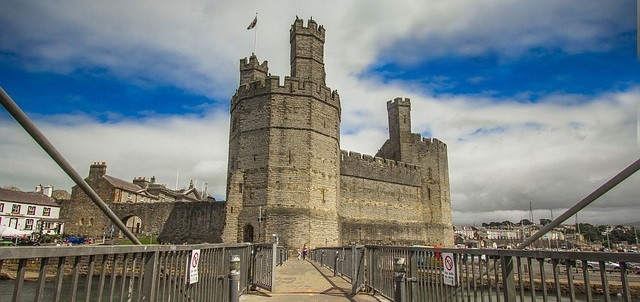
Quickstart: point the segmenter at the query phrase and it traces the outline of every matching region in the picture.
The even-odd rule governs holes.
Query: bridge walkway
[[[270,292],[259,289],[256,291],[252,291],[240,297],[240,301],[248,302],[261,301],[269,302],[292,301],[316,301],[320,302],[331,301],[346,301],[367,302],[371,301],[382,302],[390,301],[383,297],[370,295],[365,293],[351,294],[351,284],[345,279],[339,276],[334,277],[333,272],[325,267],[321,267],[319,263],[302,260],[292,259],[279,266],[276,269],[276,287],[274,292]]]

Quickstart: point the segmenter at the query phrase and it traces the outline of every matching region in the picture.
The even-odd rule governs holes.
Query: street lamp
[[[274,239],[274,242],[277,246],[279,242],[279,238],[277,234],[274,234],[272,235]]]

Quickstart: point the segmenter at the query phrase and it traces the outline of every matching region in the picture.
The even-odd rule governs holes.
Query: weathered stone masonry
[[[259,63],[256,55],[240,60],[240,86],[231,100],[226,224],[222,239],[229,242],[246,241],[271,242],[273,234],[277,234],[282,244],[290,247],[331,245],[352,243],[417,244],[453,245],[446,145],[435,139],[423,138],[418,134],[411,133],[410,100],[398,98],[387,103],[390,135],[375,157],[340,150],[340,99],[337,93],[325,85],[324,52],[325,30],[311,19],[305,27],[302,20],[296,19],[290,30],[291,56],[291,76],[286,76],[282,86],[279,77],[268,74],[268,62]]]

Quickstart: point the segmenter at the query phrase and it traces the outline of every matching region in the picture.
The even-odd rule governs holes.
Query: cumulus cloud
[[[71,125],[36,121],[41,130],[81,175],[88,175],[89,165],[95,161],[106,161],[108,166],[108,174],[129,181],[136,177],[147,177],[156,176],[156,180],[174,189],[178,177],[178,187],[183,188],[189,185],[190,180],[196,181],[197,189],[203,189],[203,183],[207,183],[208,191],[218,198],[224,199],[225,189],[228,130],[228,117],[226,112],[212,111],[202,116],[171,116],[113,123],[103,123],[93,120],[82,120]],[[14,121],[4,120],[0,122],[0,154],[3,154],[0,167],[0,184],[14,185],[26,190],[38,183],[51,184],[58,188],[70,190],[73,183],[64,173]]]

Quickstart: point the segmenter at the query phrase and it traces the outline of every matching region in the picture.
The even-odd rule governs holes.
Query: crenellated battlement
[[[280,85],[280,76],[268,76],[263,80],[251,82],[250,84],[240,86],[232,98],[231,104],[232,108],[238,101],[265,94],[285,94],[309,96],[327,103],[335,107],[339,108],[340,104],[340,98],[338,92],[335,90],[332,91],[329,87],[309,81],[305,81],[297,78],[285,76],[284,84]]]
[[[420,142],[425,145],[426,145],[427,148],[434,148],[434,147],[442,151],[443,149],[446,153],[447,144],[439,140],[436,138],[432,138],[424,137]]]
[[[308,26],[304,26],[304,22],[296,16],[296,19],[292,25],[290,31],[290,39],[293,39],[295,34],[311,35],[317,38],[323,42],[325,41],[325,30],[322,25],[318,26],[318,25],[312,18],[308,20],[307,25]]]
[[[264,60],[262,64],[260,64],[255,53],[248,58],[246,57],[242,59],[240,59],[240,71],[251,70],[257,70],[262,71],[266,73],[268,72],[268,61]]]
[[[388,182],[397,183],[414,186],[420,186],[420,175],[421,171],[419,166],[389,159],[382,158],[351,151],[341,150],[341,155],[340,159],[341,167],[341,175],[370,179]]]
[[[410,99],[408,98],[404,98],[398,97],[394,99],[387,101],[387,109],[393,108],[395,106],[405,106],[410,107]]]

